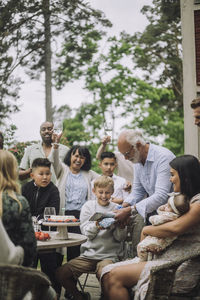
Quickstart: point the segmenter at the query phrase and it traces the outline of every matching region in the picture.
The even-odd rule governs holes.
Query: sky
[[[19,101],[18,101],[20,112],[16,113],[11,116],[11,123],[16,125],[18,128],[15,135],[16,141],[23,141],[40,140],[39,128],[41,123],[45,120],[45,103],[44,84],[41,80],[39,82],[31,80],[27,77],[25,82],[21,88]],[[113,27],[109,30],[110,34],[117,34],[123,30],[131,34],[135,33],[137,31],[143,31],[143,30],[147,24],[146,18],[142,15],[140,11],[143,6],[151,4],[151,0],[87,0],[94,8],[102,10],[108,19],[113,23]],[[77,81],[78,82],[68,84],[60,91],[52,90],[53,98],[53,106],[55,105],[58,107],[67,104],[72,108],[78,108],[82,102],[86,102],[90,101],[90,97],[87,91],[83,90],[83,82]]]

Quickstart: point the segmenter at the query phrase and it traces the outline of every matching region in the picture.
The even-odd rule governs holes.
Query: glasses
[[[123,152],[124,157],[129,157],[129,156],[131,152],[134,147],[133,145],[132,145],[129,151],[128,151],[124,153]]]

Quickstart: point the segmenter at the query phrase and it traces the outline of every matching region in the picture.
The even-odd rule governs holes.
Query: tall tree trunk
[[[51,38],[50,17],[50,0],[44,0],[42,1],[43,5],[44,24],[45,34],[45,43],[44,48],[45,46],[45,54],[44,58],[45,66],[45,104],[46,116],[46,120],[51,121],[53,121],[52,100],[52,80],[51,59],[52,54],[51,49]]]

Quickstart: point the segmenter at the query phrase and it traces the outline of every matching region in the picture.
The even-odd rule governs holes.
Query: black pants
[[[67,261],[68,261],[79,256],[80,254],[80,246],[75,246],[71,247],[68,247],[67,250]],[[65,215],[75,216],[75,218],[79,219],[80,217],[80,211],[76,210],[66,210],[65,213]],[[80,227],[78,226],[71,226],[73,227],[68,227],[68,232],[71,233],[76,233],[81,234]]]
[[[55,252],[49,252],[41,253],[38,253],[33,265],[34,268],[37,268],[38,260],[40,260],[41,269],[49,278],[51,282],[53,287],[58,295],[61,291],[61,287],[60,284],[56,281],[55,277],[55,273],[58,266],[57,261],[57,253]]]

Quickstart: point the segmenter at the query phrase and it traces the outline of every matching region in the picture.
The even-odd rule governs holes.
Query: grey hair
[[[140,130],[136,130],[130,129],[123,132],[124,136],[125,134],[125,139],[127,142],[135,147],[136,147],[136,143],[138,142],[142,144],[143,145],[147,144],[146,143],[146,142],[143,137],[142,132]]]

